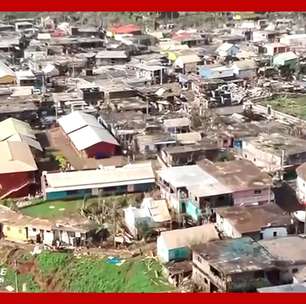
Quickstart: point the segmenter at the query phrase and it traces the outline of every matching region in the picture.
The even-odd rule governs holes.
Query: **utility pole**
[[[148,119],[149,113],[149,99],[146,95],[146,121]]]
[[[18,292],[18,280],[17,265],[17,261],[15,258],[14,262],[15,274],[15,291]]]
[[[113,234],[114,240],[114,248],[116,245],[116,225],[117,227],[116,218],[116,208],[115,199],[113,202],[113,229],[114,233],[113,231],[114,236]]]
[[[306,232],[306,206],[305,202],[303,202],[304,204],[305,217],[304,220],[304,235]]]
[[[55,107],[55,112],[56,122],[58,118],[58,105],[56,102]]]
[[[72,73],[72,77],[75,78],[75,69],[74,60],[73,58],[72,65],[72,70],[73,68]]]

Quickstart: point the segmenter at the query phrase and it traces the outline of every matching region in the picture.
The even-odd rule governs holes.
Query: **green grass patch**
[[[53,219],[61,217],[70,217],[74,215],[79,214],[81,209],[83,205],[83,199],[74,199],[70,200],[63,200],[49,201],[45,201],[20,209],[21,212],[25,215],[33,217],[38,217],[44,219]],[[131,194],[127,195],[122,195],[101,197],[101,203],[104,199],[105,204],[110,204],[114,201],[116,202],[118,207],[124,207],[130,204],[135,204],[137,194]],[[87,200],[85,206],[88,207],[98,204],[98,197],[92,197]]]
[[[68,215],[72,215],[75,213],[79,213],[79,211],[82,205],[82,200],[76,200],[62,201],[58,200],[60,201],[54,201],[44,202],[27,207],[21,209],[21,212],[27,216],[43,218],[44,219],[51,219],[60,217],[64,217]]]
[[[173,289],[166,281],[162,274],[162,266],[156,260],[150,259],[143,259],[135,258],[127,260],[120,266],[108,264],[106,258],[83,257],[79,258],[74,257],[71,253],[58,253],[46,251],[37,256],[36,264],[42,273],[46,273],[59,279],[57,286],[61,291],[72,292],[163,292],[172,291]]]
[[[278,111],[306,120],[306,96],[300,96],[302,97],[290,98],[292,97],[284,98],[277,98],[270,100],[266,100],[260,103],[265,106],[270,105],[271,105],[272,109]]]
[[[53,291],[74,292],[170,292],[174,290],[168,283],[162,274],[162,266],[156,260],[148,258],[132,258],[127,260],[119,266],[107,263],[107,258],[87,257],[76,257],[70,252],[65,253],[57,252],[43,251],[42,253],[34,257],[28,262],[33,264],[34,273],[26,273],[25,270],[17,275],[18,291],[37,292]],[[12,286],[15,290],[16,274],[15,270],[6,263],[2,263],[7,270],[4,278],[4,282],[0,284],[0,290],[4,291],[7,286]],[[52,289],[42,290],[36,282],[40,282],[44,286],[50,284]],[[49,282],[52,278],[52,284]]]
[[[43,251],[37,258],[37,263],[40,270],[43,274],[48,275],[52,274],[58,270],[62,269],[66,266],[68,262],[71,257],[71,254],[67,253],[63,253],[59,252],[51,253],[47,251]]]
[[[112,265],[107,263],[106,259],[98,260],[88,258],[81,260],[76,260],[70,265],[68,274],[70,278],[69,283],[67,287],[67,291],[76,292],[164,292],[171,291],[172,289],[162,276],[160,264],[154,260],[140,260],[138,259],[127,261],[120,266]]]
[[[17,282],[18,290],[19,292],[23,291],[28,292],[39,292],[41,291],[39,287],[36,282],[35,282],[32,274],[18,274],[17,277]],[[5,291],[7,286],[11,286],[12,287],[16,290],[16,271],[10,267],[8,267],[5,265],[1,265],[0,268],[4,268],[6,269],[6,273],[3,277],[4,282],[0,282],[0,290]]]

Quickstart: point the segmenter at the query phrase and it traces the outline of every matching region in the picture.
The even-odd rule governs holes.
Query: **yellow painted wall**
[[[16,83],[16,77],[8,75],[7,76],[1,77],[0,80],[0,84],[12,84]]]
[[[3,233],[5,237],[5,239],[12,241],[20,242],[27,241],[27,235],[26,228],[24,227],[19,227],[12,224],[3,224]]]
[[[177,58],[177,54],[174,52],[168,52],[168,59],[172,61],[175,61]]]

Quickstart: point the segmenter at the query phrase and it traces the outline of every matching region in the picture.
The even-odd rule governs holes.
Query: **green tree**
[[[136,224],[136,227],[138,231],[139,236],[144,239],[145,242],[152,234],[153,230],[152,228],[147,221],[141,221]]]
[[[55,158],[55,159],[58,163],[59,167],[64,170],[65,169],[67,168],[68,162],[66,158],[63,155],[59,154],[61,155],[57,155]]]

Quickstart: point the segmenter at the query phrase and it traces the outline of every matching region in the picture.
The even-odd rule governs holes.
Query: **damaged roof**
[[[296,170],[297,175],[304,180],[306,180],[306,163],[303,163],[303,164],[299,166]]]
[[[219,239],[218,233],[215,228],[213,224],[210,223],[199,226],[189,228],[172,230],[170,231],[161,232],[160,237],[164,242],[168,250],[177,248],[188,247],[200,244]]]
[[[222,162],[218,162],[214,163],[208,160],[202,160],[197,163],[204,171],[211,175],[215,178],[221,183],[232,189],[233,192],[266,187],[272,186],[272,179],[268,174],[264,173],[250,161],[242,159],[237,160]]]
[[[128,57],[128,53],[127,55],[126,51],[116,50],[108,51],[110,50],[103,50],[105,51],[101,51],[96,54],[96,58],[99,59],[127,59]]]
[[[268,204],[252,206],[244,207],[246,206],[236,206],[217,208],[215,209],[216,213],[231,223],[232,226],[241,234],[251,233],[255,232],[259,232],[263,228],[268,227],[272,227],[291,226],[291,217],[285,212],[277,205],[273,203],[268,203]]]
[[[185,117],[180,118],[166,119],[165,118],[163,125],[164,123],[164,127],[167,128],[184,127],[189,126],[191,125],[191,121],[187,118]]]
[[[283,237],[264,240],[260,240],[259,243],[261,245],[277,260],[281,262],[293,265],[299,263],[306,264],[306,238],[303,236],[296,236],[292,235],[292,236]]]
[[[226,275],[245,272],[274,269],[273,258],[265,249],[250,237],[243,237],[234,239],[218,240],[193,247],[193,251],[197,253],[212,266],[222,273]]]
[[[13,118],[8,118],[0,123],[0,141],[12,141],[23,142],[36,149],[42,151],[42,148],[40,144],[36,139],[35,135],[29,124],[17,119]]]
[[[306,140],[291,136],[287,135],[283,135],[278,133],[269,134],[265,133],[261,133],[256,137],[244,138],[244,142],[248,144],[252,145],[259,150],[265,151],[266,152],[275,154],[281,156],[283,149],[286,155],[292,155],[306,152]]]

